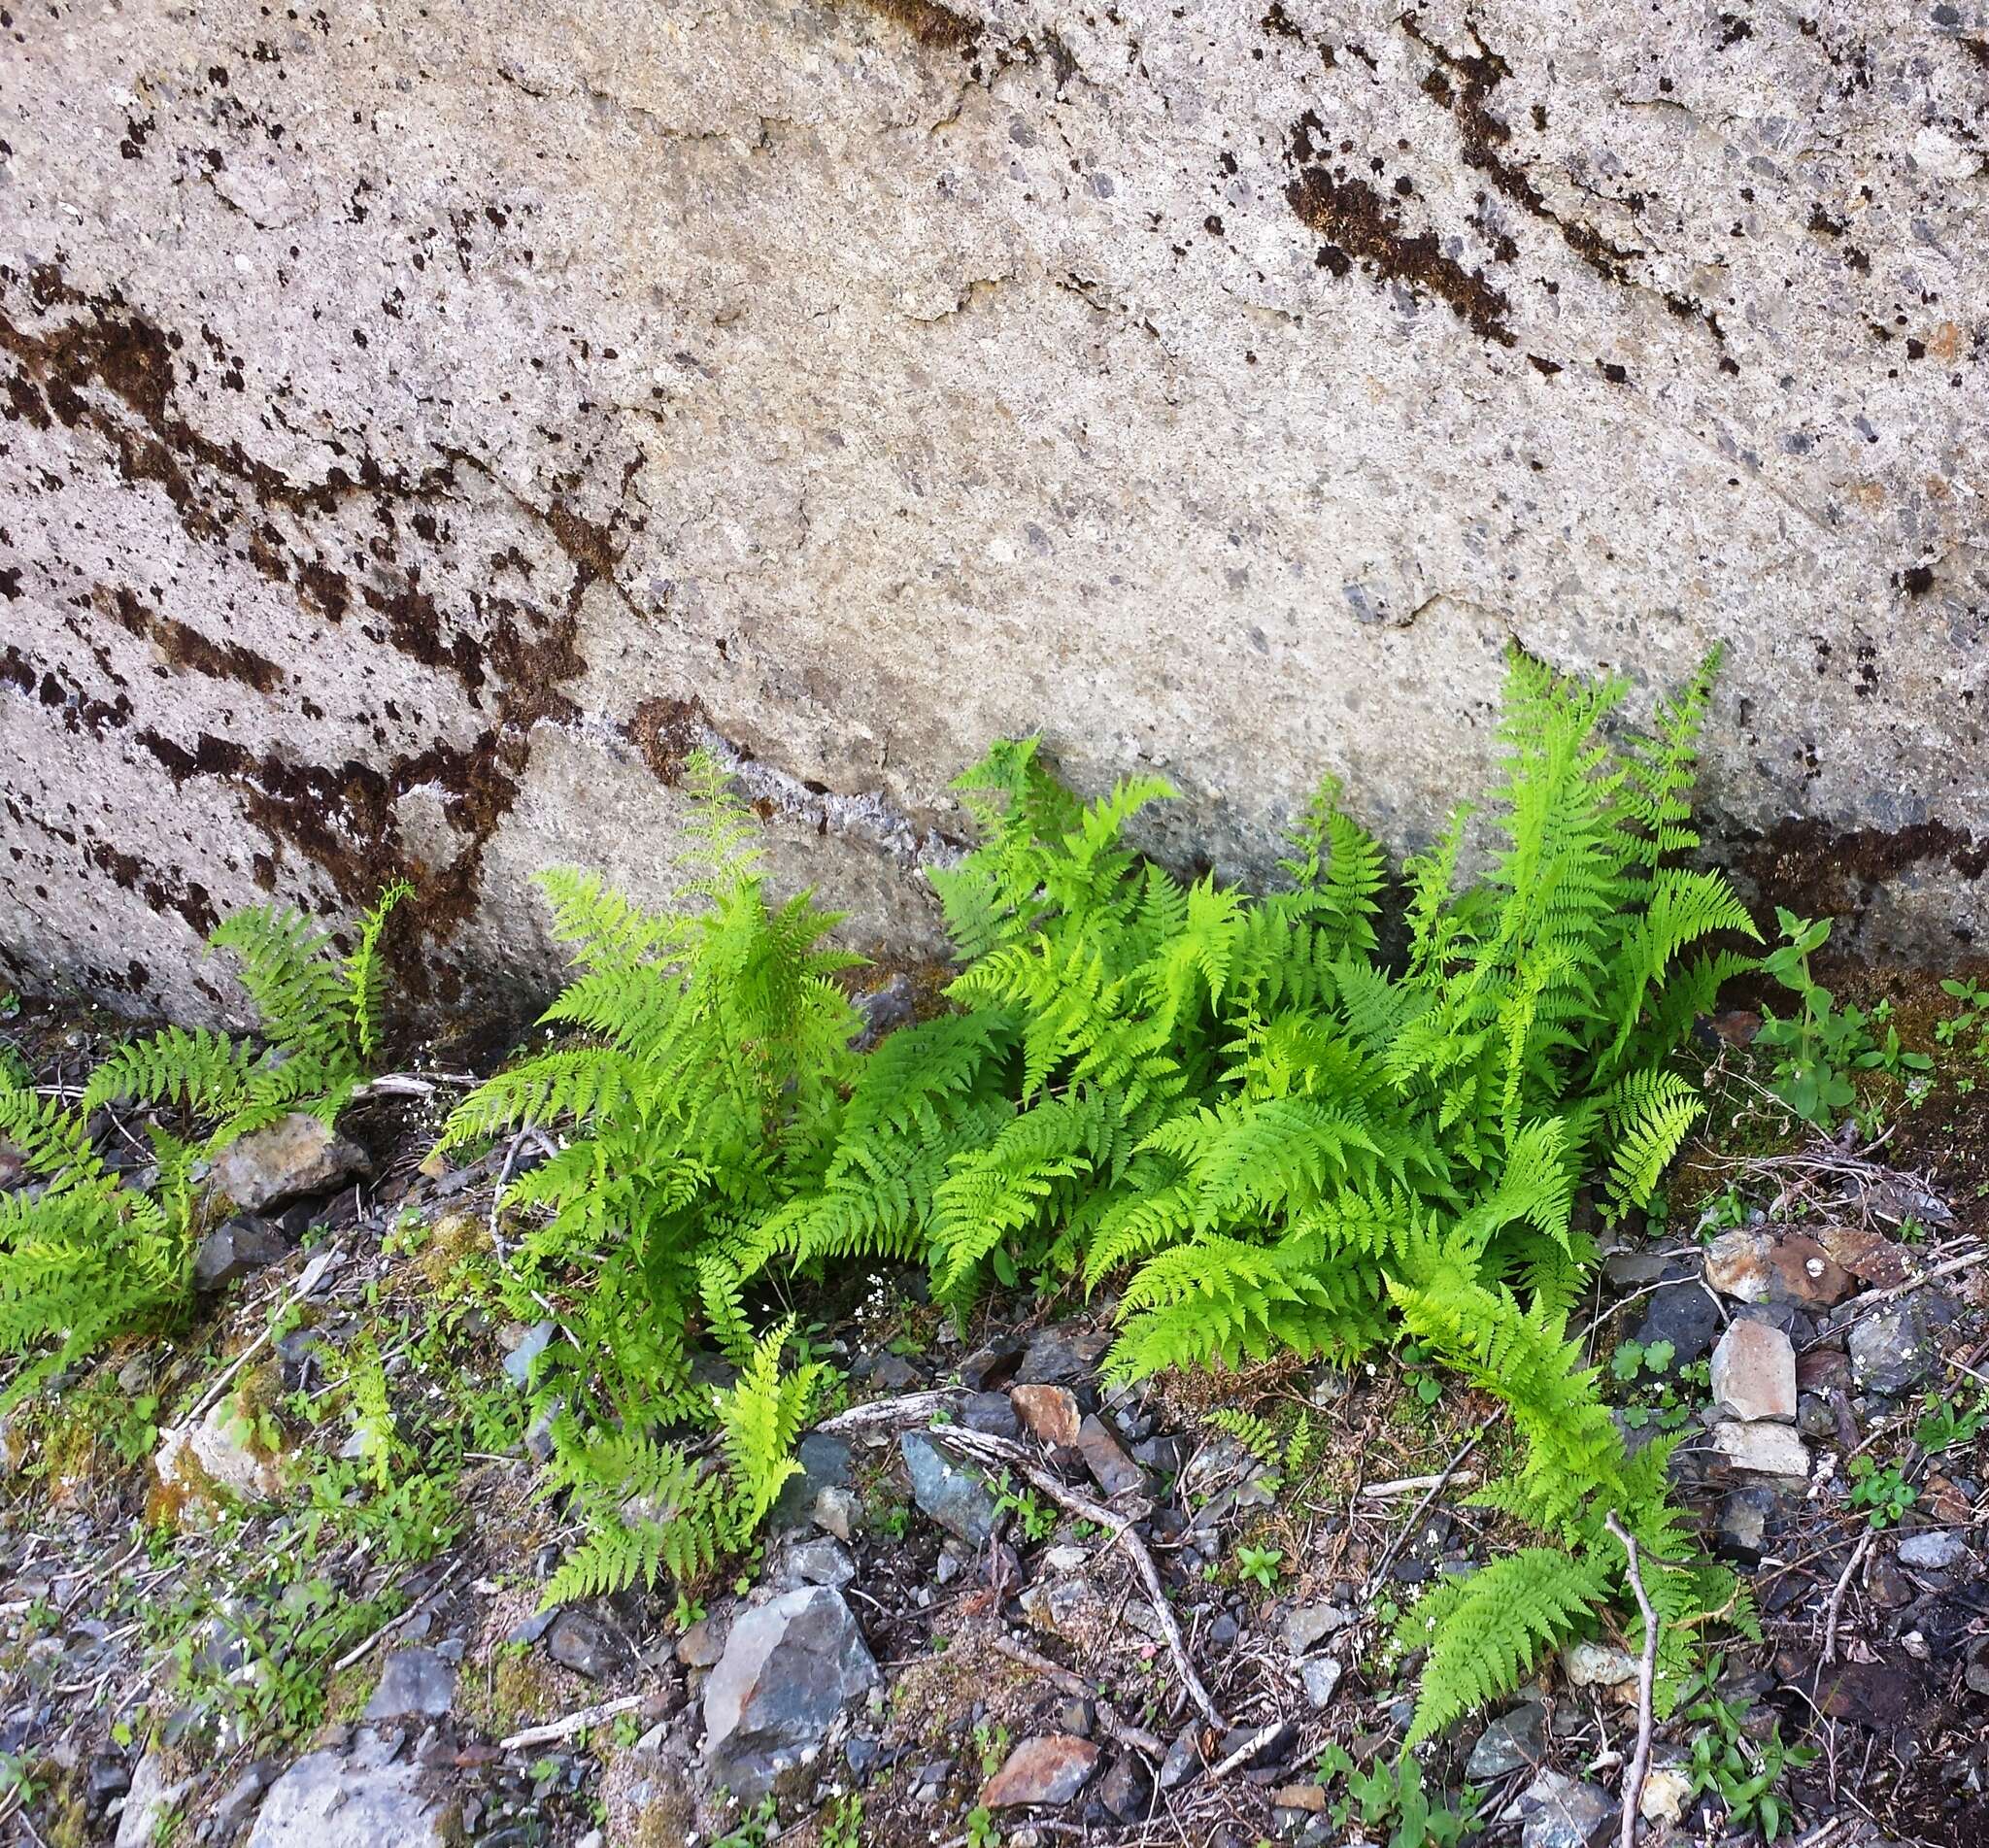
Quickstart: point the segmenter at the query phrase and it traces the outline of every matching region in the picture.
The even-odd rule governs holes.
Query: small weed
[[[1743,1712],[1709,1692],[1685,1711],[1684,1723],[1702,1728],[1693,1737],[1686,1770],[1694,1796],[1713,1789],[1727,1807],[1729,1835],[1755,1829],[1770,1844],[1794,1822],[1787,1797],[1780,1788],[1789,1767],[1799,1768],[1816,1756],[1813,1749],[1783,1743],[1777,1720],[1765,1740],[1750,1736]],[[1702,1686],[1709,1689],[1720,1665],[1716,1657]]]
[[[773,1800],[769,1796],[744,1815],[733,1829],[714,1841],[711,1848],[764,1848],[777,1823],[777,1810]]]
[[[860,1795],[853,1793],[835,1800],[823,1826],[820,1838],[822,1848],[860,1848],[863,1814],[863,1800]]]
[[[1344,1780],[1345,1792],[1330,1811],[1335,1828],[1346,1829],[1351,1822],[1372,1836],[1387,1829],[1386,1848],[1451,1848],[1481,1827],[1476,1814],[1477,1792],[1467,1785],[1461,1796],[1462,1809],[1433,1801],[1423,1786],[1421,1768],[1411,1755],[1405,1754],[1398,1765],[1376,1761],[1371,1769],[1362,1770],[1341,1745],[1328,1744],[1317,1763],[1320,1781],[1330,1786],[1335,1778]]]
[[[978,1805],[965,1816],[966,1848],[999,1848],[1001,1837],[991,1811],[984,1805]]]
[[[972,1739],[978,1756],[983,1779],[991,1778],[1000,1767],[1008,1756],[1010,1737],[1006,1727],[998,1722],[982,1721],[974,1726]]]
[[[1923,1450],[1935,1454],[1972,1443],[1989,1423],[1989,1390],[1978,1394],[1973,1404],[1965,1411],[1955,1398],[1928,1394],[1923,1400],[1923,1415],[1915,1427],[1914,1441]]]
[[[1254,1581],[1265,1592],[1273,1591],[1278,1581],[1284,1557],[1281,1549],[1238,1545],[1235,1555],[1235,1565],[1239,1577]]]
[[[1015,1513],[1025,1538],[1031,1543],[1042,1541],[1054,1530],[1058,1518],[1056,1509],[1044,1503],[1028,1487],[1016,1485],[1004,1473],[995,1504],[996,1514],[1006,1511]]]
[[[1849,1499],[1852,1506],[1868,1509],[1870,1524],[1875,1529],[1895,1525],[1918,1499],[1917,1491],[1904,1481],[1901,1467],[1896,1463],[1880,1468],[1868,1457],[1857,1457],[1851,1461],[1847,1472],[1851,1481]]]

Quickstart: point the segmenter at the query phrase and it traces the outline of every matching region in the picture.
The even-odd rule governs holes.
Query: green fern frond
[[[1602,1603],[1611,1582],[1606,1564],[1553,1549],[1534,1547],[1505,1554],[1462,1579],[1437,1585],[1404,1614],[1395,1633],[1403,1648],[1425,1647],[1429,1653],[1404,1748],[1409,1750],[1466,1714],[1514,1691],[1534,1670],[1543,1652],[1567,1642]]]

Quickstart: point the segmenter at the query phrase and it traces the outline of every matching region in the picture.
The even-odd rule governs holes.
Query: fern
[[[334,1121],[367,1074],[379,1047],[378,1011],[383,984],[380,945],[388,916],[409,889],[394,885],[360,922],[354,952],[341,959],[329,935],[290,910],[253,909],[233,914],[215,929],[210,943],[237,957],[244,986],[260,1010],[265,1046],[202,1028],[168,1026],[114,1049],[92,1073],[76,1111],[18,1087],[0,1086],[0,1140],[13,1144],[42,1185],[39,1193],[0,1195],[0,1354],[27,1357],[28,1362],[0,1396],[0,1411],[118,1334],[162,1324],[184,1303],[204,1204],[191,1181],[196,1162],[293,1110]],[[115,1103],[169,1115],[172,1127],[150,1122],[156,1172],[148,1188],[112,1173],[95,1153],[87,1127],[92,1113]]]
[[[1404,1747],[1408,1750],[1465,1715],[1513,1691],[1534,1669],[1544,1650],[1560,1646],[1601,1607],[1610,1587],[1610,1572],[1601,1562],[1546,1547],[1530,1547],[1504,1555],[1460,1580],[1439,1584],[1411,1606],[1398,1625],[1397,1639],[1405,1647],[1425,1647],[1429,1652]]]

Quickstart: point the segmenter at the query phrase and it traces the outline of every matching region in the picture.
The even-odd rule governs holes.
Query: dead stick
[[[1637,1734],[1634,1757],[1624,1780],[1622,1802],[1621,1848],[1635,1848],[1636,1823],[1651,1756],[1654,1716],[1654,1688],[1658,1639],[1658,1621],[1648,1597],[1640,1571],[1637,1543],[1611,1512],[1604,1525],[1626,1550],[1629,1579],[1643,1622],[1644,1634],[1637,1675]]]
[[[1874,1530],[1868,1526],[1836,1584],[1827,1608],[1826,1624],[1820,1658],[1821,1664],[1828,1667],[1835,1659],[1837,1630],[1842,1607],[1850,1583],[1873,1542]]]
[[[1112,1707],[1084,1678],[1005,1634],[996,1634],[991,1642],[995,1652],[1040,1675],[1075,1697],[1095,1700],[1098,1721],[1105,1730],[1121,1742],[1157,1761],[1164,1759],[1168,1747],[1154,1733],[1121,1720]]]
[[[1270,1742],[1283,1729],[1285,1723],[1280,1718],[1257,1730],[1234,1751],[1214,1767],[1210,1774],[1210,1782],[1218,1781],[1230,1771],[1249,1762]]]
[[[500,1741],[499,1750],[506,1752],[557,1741],[618,1715],[641,1707],[646,1696],[631,1695],[594,1706],[583,1709],[558,1721],[523,1730]]]
[[[1431,1481],[1427,1493],[1407,1523],[1384,1556],[1382,1562],[1368,1577],[1365,1588],[1370,1592],[1379,1583],[1405,1543],[1409,1534],[1420,1522],[1437,1495],[1475,1448],[1483,1433],[1476,1433],[1452,1458],[1446,1468]],[[1407,1486],[1397,1484],[1375,1486],[1362,1491],[1363,1496],[1375,1496],[1382,1491]]]

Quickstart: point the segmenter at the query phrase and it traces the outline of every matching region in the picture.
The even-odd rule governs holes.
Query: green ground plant
[[[1597,1248],[1572,1210],[1584,1186],[1606,1222],[1643,1204],[1702,1109],[1692,1078],[1667,1061],[1727,976],[1753,963],[1716,941],[1757,935],[1725,879],[1691,867],[1690,788],[1713,663],[1641,733],[1621,723],[1624,683],[1578,684],[1515,652],[1508,662],[1500,783],[1405,869],[1404,958],[1379,953],[1384,857],[1325,783],[1292,832],[1285,890],[1259,897],[1143,861],[1124,831],[1168,786],[1140,777],[1085,805],[1048,772],[1031,742],[1000,744],[960,784],[982,845],[934,880],[962,963],[947,1013],[853,1053],[859,1019],[834,979],[853,959],[822,946],[835,921],[807,895],[769,901],[747,814],[707,759],[691,766],[701,812],[685,908],[646,913],[576,873],[546,876],[559,936],[575,946],[576,978],[546,1018],[565,1037],[470,1096],[444,1136],[461,1145],[533,1126],[559,1131],[559,1152],[507,1193],[524,1227],[510,1258],[521,1315],[556,1318],[534,1390],[558,1405],[556,1470],[594,1535],[551,1596],[702,1569],[770,1506],[809,1393],[753,1331],[753,1293],[851,1258],[924,1260],[936,1300],[962,1313],[989,1282],[1126,1280],[1110,1377],[1290,1353],[1342,1361],[1400,1344],[1504,1402],[1519,1439],[1517,1467],[1480,1493],[1541,1539],[1427,1596],[1403,1620],[1403,1640],[1430,1650],[1411,1741],[1515,1685],[1540,1655],[1625,1600],[1625,1557],[1611,1516],[1635,1538],[1662,1626],[1663,1697],[1672,1697],[1707,1624],[1748,1621],[1732,1576],[1698,1554],[1666,1500],[1667,1437],[1630,1457],[1567,1318],[1592,1278]],[[691,1366],[699,1330],[746,1372],[717,1403]],[[1467,845],[1489,869],[1461,881]],[[670,1422],[710,1435],[660,1439]]]
[[[184,1304],[206,1195],[198,1167],[238,1138],[294,1110],[335,1121],[377,1058],[382,936],[388,914],[409,889],[395,885],[361,921],[349,956],[295,911],[261,907],[232,914],[212,933],[212,946],[232,953],[264,1029],[259,1040],[172,1026],[120,1046],[98,1065],[79,1101],[44,1094],[0,1073],[0,1140],[16,1149],[34,1187],[0,1194],[0,1356],[29,1357],[0,1395],[0,1413],[118,1333],[155,1326]],[[91,1114],[106,1104],[149,1105],[150,1163],[135,1175],[109,1164],[92,1134]]]

